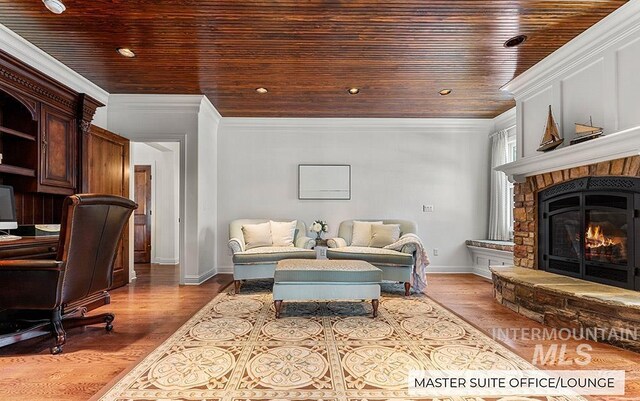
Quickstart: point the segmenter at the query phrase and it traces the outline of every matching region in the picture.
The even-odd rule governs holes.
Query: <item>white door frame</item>
[[[186,159],[185,154],[186,134],[159,135],[149,134],[136,134],[133,139],[129,140],[133,143],[162,142],[178,142],[180,146],[179,155],[179,163],[180,167],[179,178],[179,256],[179,273],[180,278],[179,282],[182,286],[185,282],[184,260],[185,248],[185,233],[184,224],[185,220],[186,188]],[[130,268],[134,270],[133,257],[133,250],[134,242],[130,240]],[[130,152],[130,171],[133,165],[133,152]],[[131,191],[131,198],[134,195],[135,187]],[[131,231],[129,237],[134,238]],[[131,186],[135,180],[130,180]],[[130,230],[134,229],[131,224]]]

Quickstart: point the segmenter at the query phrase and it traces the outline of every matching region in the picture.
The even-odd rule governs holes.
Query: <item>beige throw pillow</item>
[[[246,246],[245,247],[246,250],[258,247],[267,246],[272,246],[271,228],[271,224],[268,222],[265,223],[253,224],[249,224],[243,225],[242,230]]]
[[[400,224],[381,224],[377,225],[371,225],[371,239],[369,245],[371,247],[381,248],[388,245],[398,241],[400,234]]]
[[[382,221],[369,222],[357,221],[353,221],[353,229],[351,242],[350,246],[361,246],[365,247],[369,245],[371,238],[371,225],[381,225]]]
[[[270,221],[272,242],[273,246],[292,247],[294,246],[294,240],[295,232],[297,225],[297,220],[289,222],[282,222]]]

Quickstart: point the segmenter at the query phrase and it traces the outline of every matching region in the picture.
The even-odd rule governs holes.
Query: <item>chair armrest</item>
[[[305,236],[299,236],[295,241],[295,247],[307,249],[312,249],[315,245],[315,240],[309,237]]]
[[[232,250],[233,254],[240,252],[244,252],[245,248],[243,241],[237,238],[232,238],[228,241],[228,245],[231,250]]]
[[[347,245],[346,241],[342,238],[338,237],[334,238],[332,238],[327,240],[327,244],[329,248],[337,248],[346,247]]]
[[[60,271],[64,270],[64,262],[60,261],[50,260],[0,260],[0,271],[34,271],[39,270],[44,271],[51,270],[56,271]]]
[[[51,260],[0,260],[0,282],[4,286],[0,294],[0,309],[52,309],[60,305],[62,301],[62,285],[65,272],[65,262]]]

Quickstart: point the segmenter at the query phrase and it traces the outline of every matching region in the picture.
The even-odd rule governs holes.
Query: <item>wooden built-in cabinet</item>
[[[82,135],[81,146],[83,150],[81,155],[82,165],[81,191],[85,193],[98,193],[116,195],[129,198],[129,155],[130,149],[129,140],[93,125],[89,130]],[[112,289],[129,283],[129,229],[125,227],[123,235],[114,264],[113,280]]]
[[[95,110],[102,105],[88,95],[76,92],[0,50],[0,155],[0,184],[10,185],[14,187],[19,224],[60,224],[62,202],[66,196],[76,193],[101,193],[129,197],[129,140],[91,125]],[[0,259],[11,258],[40,258],[55,257],[56,238],[26,238],[20,241],[0,244]],[[128,229],[125,229],[114,267],[113,288],[127,284],[129,276]],[[86,301],[94,306],[107,302],[109,298],[101,295]]]
[[[40,158],[38,180],[36,192],[43,192],[68,195],[75,192],[77,185],[78,154],[77,149],[76,120],[74,116],[43,104],[41,111],[41,126],[39,138],[40,146]]]

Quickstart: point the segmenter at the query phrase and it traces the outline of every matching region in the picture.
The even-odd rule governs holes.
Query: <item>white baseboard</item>
[[[154,263],[162,265],[175,265],[179,264],[179,260],[174,258],[154,258],[156,259],[152,262]]]
[[[219,266],[217,270],[217,273],[222,274],[233,274],[233,266]]]
[[[492,281],[492,274],[488,267],[484,266],[479,266],[477,265],[472,268],[473,275],[474,274]]]
[[[217,273],[215,266],[214,268],[212,268],[208,271],[198,276],[185,276],[184,285],[199,285],[203,283],[212,277]]]
[[[429,265],[427,268],[427,274],[469,274],[474,272],[472,266],[437,266]]]
[[[487,272],[475,271],[472,266],[427,266],[427,274],[475,274],[487,278],[491,278],[491,274],[487,268]],[[233,266],[220,266],[217,270],[217,274],[233,274]]]

